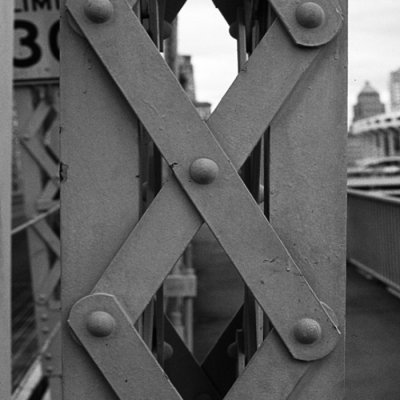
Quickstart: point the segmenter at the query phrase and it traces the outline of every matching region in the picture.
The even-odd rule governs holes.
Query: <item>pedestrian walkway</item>
[[[346,372],[346,386],[347,390],[346,400],[400,400],[400,299],[388,293],[384,285],[375,280],[368,280],[359,274],[354,267],[348,265],[347,282],[347,341]]]
[[[368,280],[357,272],[353,266],[348,266],[347,281],[347,346],[346,369],[346,400],[400,400],[400,300],[387,292],[385,286],[374,280]],[[209,230],[203,227],[197,236],[194,245],[194,264],[198,275],[199,285],[199,294],[195,304],[195,354],[199,361],[203,360],[208,350],[215,342],[221,332],[237,310],[242,300],[240,278],[222,249],[218,246]]]

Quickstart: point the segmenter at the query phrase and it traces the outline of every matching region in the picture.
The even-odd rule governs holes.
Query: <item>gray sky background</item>
[[[382,101],[388,106],[389,100],[388,84],[390,72],[400,68],[400,0],[349,0],[349,118],[353,117],[351,107],[356,101],[357,95],[367,79],[380,92]],[[210,0],[188,0],[186,4],[179,15],[179,50],[181,54],[191,54],[193,58],[198,101],[210,101],[214,108],[237,74],[236,51],[236,42],[228,35],[228,25]]]

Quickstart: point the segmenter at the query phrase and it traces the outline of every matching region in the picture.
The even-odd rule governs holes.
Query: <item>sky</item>
[[[378,90],[384,103],[389,105],[389,93],[388,89],[389,73],[400,68],[400,0],[349,0],[349,74],[348,78],[349,110],[349,118],[352,117],[352,105],[356,102],[358,94],[367,80]],[[214,109],[220,99],[226,91],[237,74],[236,47],[236,41],[229,36],[227,24],[220,13],[214,6],[211,0],[188,0],[179,15],[179,36],[178,49],[181,54],[191,54],[194,66],[196,87],[198,100],[211,102]]]

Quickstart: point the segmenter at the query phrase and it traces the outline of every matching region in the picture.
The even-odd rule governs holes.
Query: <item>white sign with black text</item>
[[[14,80],[17,81],[49,79],[55,79],[59,77],[59,46],[58,42],[59,28],[59,18],[60,0],[15,0],[14,43]]]

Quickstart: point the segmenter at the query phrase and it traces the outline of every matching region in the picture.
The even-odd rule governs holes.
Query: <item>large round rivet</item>
[[[311,344],[315,342],[321,338],[322,332],[321,328],[319,323],[313,319],[309,318],[303,318],[297,322],[294,328],[294,336],[299,343],[306,344]]]
[[[313,2],[305,2],[297,7],[296,12],[296,18],[298,23],[302,26],[309,29],[315,28],[323,24],[325,17],[325,12],[321,6]]]
[[[214,181],[218,174],[219,169],[217,164],[213,160],[206,158],[199,158],[192,163],[190,167],[190,175],[192,179],[196,182],[200,184],[208,184]]]
[[[105,337],[110,335],[114,329],[115,325],[115,321],[113,317],[109,313],[101,311],[95,311],[90,314],[87,320],[86,326],[88,330],[93,336],[100,337]]]
[[[233,22],[230,26],[229,29],[229,33],[232,38],[237,39],[238,37],[238,24],[237,22]]]
[[[228,356],[233,359],[236,359],[238,355],[238,347],[237,342],[233,342],[228,346],[227,351]]]
[[[173,357],[174,352],[173,348],[169,343],[165,342],[164,341],[163,346],[164,360],[166,361]]]
[[[163,22],[163,26],[162,35],[163,39],[167,39],[171,36],[172,32],[172,26],[169,22],[165,21]]]
[[[84,7],[84,13],[88,19],[95,23],[103,23],[110,19],[113,13],[113,6],[110,0],[86,0]]]

